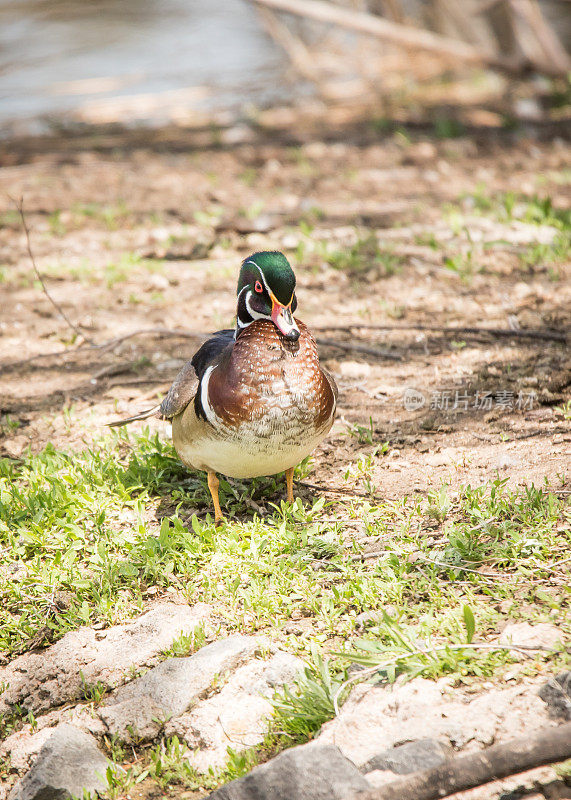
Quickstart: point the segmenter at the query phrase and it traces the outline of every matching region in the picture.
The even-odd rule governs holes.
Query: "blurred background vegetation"
[[[302,2],[295,0],[104,0],[4,0],[0,5],[0,137],[8,137],[66,131],[77,132],[91,126],[230,126],[242,123],[287,127],[301,117],[329,122],[331,127],[366,116],[381,130],[394,124],[430,124],[441,137],[460,135],[466,127],[499,128],[528,124],[562,127],[569,120],[570,86],[571,3],[566,0],[346,0]]]

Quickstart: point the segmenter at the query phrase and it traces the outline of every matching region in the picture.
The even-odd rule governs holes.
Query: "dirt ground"
[[[102,433],[104,421],[146,408],[165,391],[182,363],[191,356],[204,334],[232,325],[239,261],[257,249],[281,249],[289,256],[298,280],[298,314],[318,337],[322,359],[339,381],[339,416],[332,433],[316,453],[310,482],[340,488],[360,486],[392,498],[412,492],[508,477],[510,483],[545,483],[564,492],[571,475],[571,425],[560,410],[571,394],[571,264],[525,257],[531,248],[553,241],[554,227],[528,219],[517,205],[548,197],[554,210],[569,208],[571,147],[559,137],[547,142],[524,134],[442,140],[404,134],[344,138],[343,131],[294,146],[237,129],[233,137],[241,143],[189,135],[173,148],[162,142],[84,140],[2,145],[0,149],[0,454],[18,458],[29,445],[36,452],[49,441],[62,448],[80,448]],[[22,196],[37,266],[51,295],[82,334],[78,336],[57,313],[34,274],[21,224],[11,198]],[[386,452],[357,463],[386,441]],[[511,336],[485,332],[488,328],[514,331]],[[498,199],[515,197],[515,208]]]

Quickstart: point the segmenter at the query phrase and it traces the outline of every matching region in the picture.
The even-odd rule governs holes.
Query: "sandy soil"
[[[444,482],[477,484],[495,477],[565,488],[571,477],[571,426],[555,408],[571,398],[571,351],[565,337],[571,326],[571,265],[525,264],[521,255],[536,242],[550,242],[555,231],[547,226],[503,218],[494,208],[481,210],[473,196],[494,197],[502,192],[551,198],[554,208],[568,208],[570,148],[561,138],[548,142],[503,136],[439,141],[400,135],[344,141],[341,130],[337,141],[312,140],[294,148],[265,136],[232,146],[190,137],[173,148],[131,142],[105,147],[87,138],[66,149],[64,141],[2,146],[0,153],[0,353],[1,454],[18,458],[28,445],[36,452],[51,440],[59,447],[82,447],[101,433],[104,420],[151,406],[207,332],[232,325],[239,261],[256,249],[281,249],[288,254],[298,277],[299,314],[320,340],[321,357],[340,382],[339,418],[330,437],[317,452],[311,481],[340,488],[367,480],[385,498],[433,488]],[[34,275],[21,226],[10,198],[23,196],[33,249],[49,292],[83,335],[77,336],[55,310]],[[384,260],[337,269],[330,265],[332,252],[345,252],[373,232]],[[550,329],[547,338],[440,330],[452,327]],[[390,446],[358,471],[355,461],[386,440]],[[460,271],[447,268],[445,258],[460,258]],[[349,425],[368,427],[359,436],[347,434]],[[185,337],[164,331],[185,330]]]

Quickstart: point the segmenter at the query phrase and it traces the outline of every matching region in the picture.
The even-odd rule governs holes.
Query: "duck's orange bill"
[[[291,303],[286,306],[280,304],[272,295],[272,310],[271,319],[283,335],[290,339],[297,339],[299,336],[299,329],[294,320],[291,310]]]

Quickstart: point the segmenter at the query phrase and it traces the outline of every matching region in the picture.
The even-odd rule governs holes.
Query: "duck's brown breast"
[[[287,341],[272,322],[258,319],[240,333],[233,348],[228,350],[210,376],[208,388],[208,401],[214,412],[225,426],[236,427],[245,422],[255,422],[269,413],[277,420],[282,410],[284,419],[296,418],[297,422],[312,429],[320,429],[331,419],[335,406],[335,398],[331,383],[320,369],[316,342],[306,326],[296,319],[301,334],[297,342]]]

